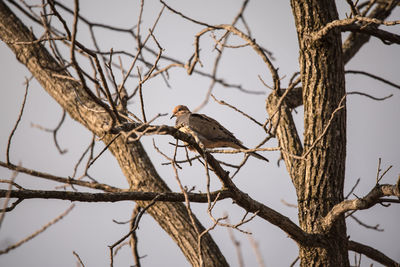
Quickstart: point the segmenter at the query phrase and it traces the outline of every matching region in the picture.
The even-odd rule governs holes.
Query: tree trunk
[[[28,43],[37,40],[31,32],[11,11],[4,3],[0,0],[0,39],[7,44],[14,53],[19,61],[26,66],[43,87],[69,114],[73,118],[98,136],[103,136],[103,141],[107,144],[115,137],[107,132],[111,124],[111,118],[108,113],[85,92],[80,84],[71,80],[68,72],[62,68],[44,47],[39,43]],[[126,142],[122,136],[115,140],[109,148],[117,160],[133,191],[169,192],[170,190],[159,176],[147,155],[140,142]],[[158,202],[147,211],[173,239],[178,245],[190,263],[194,266],[200,266],[197,248],[197,234],[191,223],[189,216],[184,204],[178,203]],[[210,235],[206,234],[202,238],[201,244],[204,264],[206,266],[228,266],[224,257]],[[203,226],[196,220],[199,232],[204,230]],[[146,206],[147,202],[138,202],[142,206]]]
[[[340,31],[335,29],[319,40],[312,40],[310,34],[320,29],[330,22],[339,18],[334,1],[326,0],[291,0],[291,4],[298,35],[300,58],[300,71],[303,90],[304,120],[304,144],[303,155],[308,154],[300,165],[300,170],[296,172],[295,183],[298,198],[299,220],[300,226],[305,232],[319,235],[324,241],[325,247],[310,247],[300,246],[300,252],[301,266],[349,266],[347,247],[346,227],[344,217],[340,218],[329,233],[324,233],[318,223],[318,219],[326,215],[334,205],[343,200],[343,190],[345,170],[346,150],[346,106],[334,113],[341,103],[345,106],[345,99],[341,102],[345,94],[344,64],[342,58],[342,44]]]

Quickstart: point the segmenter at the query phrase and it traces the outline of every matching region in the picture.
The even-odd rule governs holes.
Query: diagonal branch
[[[27,237],[8,247],[2,250],[0,250],[0,255],[8,253],[9,251],[17,248],[23,244],[34,238],[38,235],[45,231],[45,230],[59,221],[65,217],[75,206],[73,203],[72,205],[61,214],[52,220],[50,221],[40,229],[33,233]]]
[[[358,23],[356,22],[376,25],[381,25],[392,26],[400,24],[400,20],[392,21],[386,21],[380,20],[376,18],[372,18],[359,16],[354,16],[356,17],[338,20],[335,20],[327,24],[320,30],[311,34],[313,41],[315,41],[325,37],[332,29],[338,28],[343,31],[348,30],[357,30],[365,32],[372,35],[378,35],[379,32],[375,27],[375,31],[371,27],[368,31],[367,28],[369,27],[363,24],[359,25],[354,23]],[[383,31],[379,35],[381,38],[388,37],[389,39],[389,32]],[[393,34],[391,38],[396,43],[399,39],[398,35]]]
[[[5,42],[14,53],[19,61],[25,65],[42,86],[59,104],[62,108],[66,110],[72,119],[76,120],[96,135],[102,137],[103,142],[108,143],[115,137],[108,132],[113,123],[112,113],[107,111],[89,95],[89,91],[76,89],[81,87],[79,83],[73,80],[59,77],[71,77],[69,73],[61,66],[41,43],[36,43],[24,45],[7,42],[14,41],[31,42],[36,40],[32,33],[12,12],[4,3],[0,0],[0,39]],[[170,192],[168,187],[158,174],[140,142],[128,142],[121,136],[112,143],[109,149],[117,160],[132,190],[137,191]],[[196,235],[187,214],[185,207],[182,203],[174,203],[158,202],[147,211],[171,237],[178,245],[185,256],[192,265],[198,265],[198,260],[196,248],[197,242]],[[227,266],[227,262],[218,247],[209,234],[202,236],[202,243],[204,262],[206,266]],[[147,205],[145,201],[138,201],[139,205],[143,207]],[[175,225],[182,225],[182,229],[177,230]],[[200,222],[196,218],[196,223],[201,226]]]
[[[286,93],[280,97],[278,93],[275,91],[268,96],[266,104],[266,108],[269,115],[270,119],[272,119],[271,128],[273,132],[276,136],[282,149],[280,150],[285,151],[282,155],[286,165],[286,167],[294,185],[297,187],[296,170],[298,170],[298,164],[300,164],[300,161],[294,157],[290,156],[293,155],[300,156],[303,152],[303,148],[290,109],[286,103],[286,99],[283,98],[288,95]],[[284,92],[289,94],[289,88]]]
[[[362,254],[384,265],[384,266],[393,267],[399,267],[400,263],[397,262],[393,260],[381,252],[376,249],[366,245],[360,243],[355,241],[349,240],[348,242],[348,246],[349,250]]]
[[[280,81],[277,68],[275,68],[270,59],[266,54],[266,53],[256,42],[256,41],[232,25],[226,24],[217,25],[205,28],[195,35],[195,52],[194,57],[188,71],[189,76],[193,71],[197,63],[200,62],[200,55],[199,40],[201,36],[210,31],[219,30],[225,30],[236,35],[246,41],[262,59],[267,66],[272,76],[275,91],[280,89]]]
[[[321,221],[321,226],[325,231],[329,231],[332,227],[337,219],[347,211],[356,210],[360,210],[367,209],[377,204],[388,200],[391,202],[400,203],[400,200],[396,200],[382,199],[382,197],[387,196],[396,196],[400,198],[400,189],[399,185],[400,179],[400,175],[397,184],[395,185],[386,184],[382,185],[377,185],[364,197],[351,200],[345,200],[335,205],[325,217]]]
[[[275,225],[284,231],[296,242],[315,246],[320,240],[304,232],[293,222],[289,218],[261,203],[253,199],[247,194],[243,192],[234,184],[229,175],[220,165],[218,161],[208,152],[201,149],[192,136],[186,134],[180,131],[176,128],[164,125],[158,126],[152,126],[146,125],[139,128],[141,131],[146,132],[146,135],[152,135],[156,134],[161,135],[170,135],[177,139],[185,142],[196,149],[200,156],[204,158],[213,171],[219,179],[222,185],[223,190],[227,190],[230,191],[230,197],[234,200],[236,204],[243,208],[248,212],[257,213],[258,216]],[[138,128],[136,123],[122,125],[122,126],[114,129],[114,133],[121,131],[128,131],[134,128]]]
[[[371,36],[373,36],[380,39],[381,40],[386,44],[392,44],[397,43],[395,44],[400,44],[400,35],[389,32],[384,30],[378,29],[375,27],[360,25],[356,24],[352,24],[350,25],[344,25],[340,27],[342,32],[343,31],[348,31],[367,34]]]
[[[354,32],[349,35],[349,36],[343,44],[342,47],[343,55],[343,59],[345,64],[351,60],[354,56],[361,48],[365,44],[369,41],[370,35],[364,33]],[[385,1],[379,2],[373,10],[372,10],[368,16],[370,18],[376,18],[380,20],[384,20],[389,17],[392,12],[396,7],[400,0],[396,0],[392,1]],[[368,27],[374,27],[376,28],[380,25],[371,25]]]

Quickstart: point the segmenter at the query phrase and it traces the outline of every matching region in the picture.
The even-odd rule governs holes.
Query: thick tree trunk
[[[304,116],[304,144],[303,155],[308,154],[300,165],[295,184],[298,197],[299,220],[300,226],[306,232],[320,235],[327,245],[323,247],[300,247],[301,266],[349,266],[347,247],[346,227],[344,217],[340,218],[329,233],[324,233],[318,223],[318,219],[326,215],[334,205],[343,200],[343,188],[345,171],[346,149],[346,111],[345,107],[334,113],[345,94],[344,64],[342,58],[342,47],[340,31],[334,30],[320,40],[312,40],[311,33],[315,32],[331,21],[338,19],[338,16],[334,1],[326,0],[291,0],[298,36],[300,56],[300,69],[303,92]],[[330,121],[330,125],[325,134],[323,133]],[[312,148],[311,153],[307,152]]]
[[[15,54],[18,60],[26,66],[43,87],[69,114],[73,118],[98,136],[102,136],[105,143],[109,143],[114,136],[106,133],[111,124],[111,119],[107,112],[99,105],[83,90],[79,84],[69,79],[70,75],[62,68],[42,45],[38,43],[28,43],[36,40],[29,30],[11,11],[4,3],[0,0],[0,39],[6,43]],[[171,191],[159,176],[143,148],[140,142],[126,142],[123,137],[119,137],[109,148],[117,160],[133,191],[167,192]],[[200,266],[197,248],[197,234],[191,223],[187,210],[182,203],[158,202],[147,211],[172,238],[178,245],[186,257],[193,266]],[[210,235],[206,234],[202,238],[201,244],[205,266],[228,266],[227,262]],[[196,219],[200,233],[204,229]],[[147,202],[139,202],[141,206],[146,206]]]

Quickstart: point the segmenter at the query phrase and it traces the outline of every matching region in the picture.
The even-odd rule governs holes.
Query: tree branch
[[[65,68],[60,65],[44,46],[40,43],[25,45],[18,45],[7,42],[14,41],[31,42],[36,40],[33,34],[12,12],[3,1],[0,1],[0,39],[4,41],[14,53],[19,61],[25,65],[42,86],[68,113],[72,119],[76,120],[95,134],[102,137],[102,141],[107,144],[113,139],[114,135],[109,133],[113,120],[110,114],[85,91],[78,82],[72,80],[70,75]],[[121,135],[112,144],[109,149],[117,160],[130,186],[130,190],[138,191],[171,192],[168,187],[158,174],[140,142],[127,142]],[[198,260],[196,248],[197,240],[195,232],[188,217],[187,211],[182,203],[158,202],[147,211],[171,237],[178,245],[185,256],[192,265],[198,265]],[[204,263],[208,266],[227,266],[227,262],[216,244],[210,235],[206,234],[202,238],[202,243]],[[145,207],[147,202],[137,201],[140,206]],[[198,226],[203,229],[201,223],[196,219]],[[178,232],[175,225],[182,225]]]
[[[283,158],[285,162],[288,173],[289,173],[293,183],[296,187],[298,181],[296,179],[296,172],[298,169],[299,160],[292,157],[289,155],[293,155],[300,156],[303,152],[303,148],[292,116],[291,111],[286,103],[285,94],[281,96],[275,91],[268,96],[266,103],[266,107],[269,117],[271,121],[271,125],[272,133],[277,137],[282,150],[286,152],[282,154]],[[302,96],[298,94],[298,99],[302,100]],[[286,91],[287,95],[291,92]],[[302,90],[298,90],[300,94]]]
[[[343,44],[342,47],[343,55],[343,59],[345,64],[351,60],[354,56],[361,48],[364,44],[368,42],[370,38],[370,35],[364,33],[354,32],[349,35],[349,36]],[[385,20],[391,13],[400,1],[400,0],[396,0],[392,1],[385,1],[378,3],[372,12],[367,16],[370,18],[376,18],[381,20]],[[371,25],[368,27],[374,27],[376,28],[380,25]]]
[[[8,169],[27,174],[33,176],[38,177],[56,182],[63,183],[69,185],[74,184],[72,185],[77,185],[94,189],[97,189],[109,192],[118,192],[123,190],[106,184],[105,184],[90,182],[67,178],[67,177],[56,176],[48,173],[38,171],[31,169],[25,168],[21,166],[17,166],[12,164],[8,164],[4,162],[0,161],[0,166],[4,167]]]
[[[367,209],[373,206],[378,203],[382,203],[382,197],[387,196],[396,196],[400,198],[400,190],[399,186],[400,180],[400,175],[397,184],[395,185],[386,184],[382,185],[376,185],[365,197],[352,200],[345,200],[335,205],[325,217],[321,221],[321,226],[325,231],[329,231],[332,227],[336,220],[343,214],[348,211],[353,210],[360,210]],[[400,200],[396,200],[395,203],[400,203]]]
[[[164,193],[150,192],[131,192],[133,191],[125,192],[90,193],[86,192],[77,192],[46,190],[30,190],[26,189],[20,190],[10,190],[0,189],[0,198],[6,198],[8,193],[10,198],[27,199],[54,199],[85,202],[107,202],[132,201],[150,201],[157,197],[157,201],[164,202],[181,202],[185,201],[184,195],[182,193],[168,192]],[[190,201],[200,203],[207,203],[207,193],[187,193]],[[210,192],[210,196],[212,201],[216,200],[218,193],[219,195],[217,201],[228,198],[232,195],[228,190],[220,190],[215,192]]]
[[[338,28],[342,31],[351,30],[355,31],[356,30],[360,31],[365,32],[371,35],[377,35],[381,38],[390,38],[393,42],[397,43],[399,40],[399,36],[382,30],[378,30],[373,28],[367,29],[369,27],[364,24],[358,25],[354,23],[358,22],[375,25],[381,25],[392,26],[400,24],[400,20],[394,21],[385,21],[374,18],[365,17],[359,16],[354,16],[356,17],[345,19],[335,20],[327,24],[321,29],[317,32],[312,33],[311,36],[314,41],[318,40],[322,38],[328,34],[332,29]]]
[[[384,265],[385,266],[395,267],[399,267],[400,263],[397,262],[393,260],[381,252],[376,249],[366,245],[359,243],[355,241],[349,240],[348,242],[348,246],[349,250],[362,254]]]
[[[378,38],[383,42],[386,44],[392,44],[397,43],[395,44],[400,44],[400,35],[395,34],[384,30],[378,29],[376,27],[354,24],[351,25],[344,25],[340,27],[342,32],[343,31],[348,31],[367,34]]]
[[[253,213],[258,212],[257,215],[280,228],[284,231],[295,241],[303,244],[314,245],[319,242],[312,236],[305,233],[293,222],[287,217],[259,202],[253,199],[247,194],[238,189],[229,176],[229,173],[222,168],[219,163],[211,154],[206,151],[203,151],[196,142],[193,137],[180,131],[176,128],[164,125],[159,126],[143,125],[143,127],[138,127],[139,124],[135,123],[127,123],[119,127],[114,128],[112,132],[116,133],[120,131],[129,131],[137,127],[138,131],[145,132],[145,135],[152,135],[156,134],[163,135],[170,135],[177,139],[185,142],[196,149],[200,156],[204,158],[217,176],[222,184],[222,188],[230,191],[231,197],[235,202],[235,203],[249,212]],[[314,243],[310,242],[312,239]]]

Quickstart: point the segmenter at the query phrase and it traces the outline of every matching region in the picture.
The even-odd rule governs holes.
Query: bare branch
[[[121,188],[119,192],[95,193],[62,191],[44,190],[30,190],[26,189],[22,190],[10,190],[0,189],[0,198],[6,198],[8,194],[10,198],[27,199],[57,199],[73,201],[90,202],[103,202],[136,201],[151,201],[157,196],[158,196],[156,200],[162,202],[181,202],[185,201],[184,193],[167,192],[169,193],[147,192],[143,192],[123,191]],[[188,200],[192,202],[207,203],[207,194],[203,193],[187,193]],[[210,197],[212,201],[218,198],[218,200],[226,199],[231,197],[231,193],[226,190],[218,190],[220,191],[210,192]]]
[[[45,225],[40,229],[27,237],[8,247],[2,250],[0,250],[0,255],[8,253],[9,251],[14,249],[20,246],[34,238],[38,235],[43,232],[49,227],[56,223],[65,217],[75,206],[73,203],[70,207],[57,217],[52,220]]]
[[[371,36],[367,34],[359,32],[352,32],[344,42],[343,45],[343,59],[345,63],[349,62],[354,56],[361,48],[365,44],[369,41]],[[373,0],[368,3],[366,8],[362,12],[362,16],[367,16],[368,11],[369,12],[368,17],[372,18],[376,18],[382,20],[384,20],[389,17],[400,1],[399,0],[389,1],[380,1],[375,5],[377,1]],[[379,25],[368,25],[371,27],[378,28]],[[373,7],[371,6],[376,6],[370,13],[369,9]]]
[[[135,266],[137,267],[141,267],[140,258],[138,250],[138,239],[136,233],[136,231],[132,231],[134,229],[135,225],[136,218],[138,217],[140,210],[141,212],[141,208],[140,206],[136,204],[134,210],[133,208],[131,223],[130,222],[131,234],[129,242],[129,243],[131,247],[132,255],[134,259]]]
[[[360,220],[352,214],[349,216],[354,220],[360,225],[368,229],[376,230],[377,231],[382,232],[385,230],[378,227],[381,225],[377,224],[374,226],[368,225]]]
[[[211,96],[218,104],[225,105],[236,111],[249,119],[260,126],[263,126],[263,124],[259,122],[255,119],[249,115],[240,110],[234,106],[222,100],[218,100],[212,93]]]
[[[18,174],[19,173],[14,171],[11,177],[11,179],[6,181],[9,185],[7,192],[5,196],[5,200],[3,205],[3,209],[0,210],[0,229],[2,224],[2,223],[4,219],[6,211],[7,211],[8,204],[11,197],[11,194],[12,188],[15,184],[15,182],[14,181]]]
[[[400,265],[399,263],[386,256],[386,255],[376,249],[366,245],[360,243],[355,241],[349,240],[348,245],[349,250],[357,252],[366,256],[384,265],[385,266],[395,267],[399,267]]]
[[[370,35],[380,39],[383,43],[387,45],[396,44],[400,44],[400,35],[389,32],[381,29],[377,29],[376,27],[367,26],[363,25],[357,25],[351,24],[353,25],[347,25],[341,26],[341,30],[344,31],[348,31],[362,33]]]
[[[349,27],[351,24],[351,28],[357,28],[360,30],[368,28],[364,25],[352,25],[357,22],[371,24],[384,25],[388,26],[392,26],[400,24],[400,20],[392,21],[385,21],[374,18],[365,17],[359,16],[358,15],[353,18],[338,20],[333,21],[327,24],[321,29],[317,32],[315,32],[311,34],[311,38],[315,41],[320,39],[327,35],[332,29],[337,28],[346,29],[345,26]],[[398,37],[393,39],[395,40],[399,37],[398,41],[400,44],[400,36],[394,35],[393,33],[393,35]],[[373,29],[377,31],[379,31],[377,29]],[[371,30],[369,33],[372,34]]]
[[[378,80],[382,82],[398,89],[400,89],[400,85],[396,84],[378,76],[364,71],[352,70],[346,70],[345,73],[348,74],[360,74],[365,75],[374,79]]]
[[[349,192],[345,197],[345,199],[348,199],[350,195],[354,192],[355,188],[357,187],[361,179],[359,178],[358,178],[355,184]]]
[[[250,234],[248,237],[248,238],[250,242],[252,248],[256,256],[256,257],[258,264],[259,267],[265,267],[264,258],[263,260],[262,253],[260,251],[258,244]]]
[[[351,95],[353,94],[357,95],[361,95],[372,99],[378,101],[383,101],[387,99],[392,97],[394,95],[392,94],[388,95],[384,97],[375,97],[366,93],[354,91],[350,92],[348,92],[347,95]]]
[[[102,190],[108,192],[119,192],[124,191],[124,190],[105,184],[97,183],[93,182],[89,182],[77,180],[64,177],[57,176],[47,173],[38,171],[31,169],[25,168],[21,166],[17,166],[12,164],[8,164],[1,161],[0,162],[0,166],[23,173],[36,177],[37,177],[65,184],[72,184],[90,188]]]
[[[146,211],[147,210],[156,203],[157,199],[162,195],[158,194],[152,199],[153,200],[149,203],[142,209],[137,214],[133,220],[134,222],[129,233],[125,235],[120,239],[111,245],[109,246],[110,252],[110,263],[111,267],[113,266],[114,257],[113,249],[127,238],[134,232],[136,231],[139,225],[141,218]]]
[[[230,238],[233,244],[236,251],[236,253],[238,260],[238,266],[240,267],[244,267],[244,264],[242,252],[240,245],[240,243],[235,237],[232,228],[228,227],[227,230]],[[228,222],[229,224],[229,220],[227,218]]]
[[[73,251],[73,254],[77,259],[81,267],[85,267],[84,263],[83,262],[77,252]]]
[[[26,101],[28,92],[29,85],[29,81],[33,78],[33,75],[30,79],[26,79],[25,84],[25,92],[22,105],[19,113],[18,118],[9,136],[7,144],[6,153],[6,160],[7,164],[10,164],[10,159],[9,154],[12,138],[15,132],[22,117]]]
[[[47,132],[51,132],[53,136],[53,140],[56,147],[60,154],[63,154],[67,152],[69,150],[65,149],[61,149],[61,147],[58,142],[57,138],[57,134],[58,132],[65,120],[66,115],[66,111],[64,110],[61,118],[57,126],[53,129],[51,129],[45,128],[37,124],[33,124],[32,122],[31,126]]]
[[[327,232],[333,225],[336,220],[343,214],[348,211],[353,210],[360,210],[367,209],[371,207],[380,202],[382,197],[387,196],[395,196],[400,197],[400,190],[398,186],[394,185],[385,184],[375,186],[365,197],[352,200],[345,200],[335,205],[331,210],[321,221],[321,227]],[[396,203],[400,203],[400,200],[397,200]]]
[[[360,13],[358,9],[354,4],[352,0],[346,0],[346,1],[349,5],[351,9],[352,15],[352,16],[356,16],[360,14],[358,13]]]
[[[168,9],[172,12],[179,15],[180,16],[185,19],[194,23],[198,24],[202,26],[209,27],[214,27],[206,23],[198,21],[186,16],[180,12],[172,8],[163,1],[161,0],[159,1]]]
[[[262,59],[267,66],[272,76],[274,83],[274,89],[279,91],[280,87],[280,81],[277,68],[275,68],[271,61],[262,48],[256,43],[254,39],[252,39],[247,35],[235,27],[231,25],[225,24],[221,24],[210,27],[205,28],[195,35],[195,53],[191,65],[188,70],[189,76],[193,72],[195,65],[200,61],[200,57],[199,40],[201,36],[207,32],[217,30],[225,30],[230,32],[236,35],[246,41],[255,51]]]

